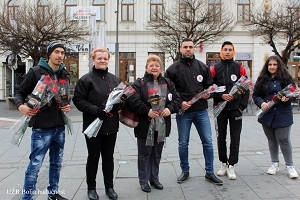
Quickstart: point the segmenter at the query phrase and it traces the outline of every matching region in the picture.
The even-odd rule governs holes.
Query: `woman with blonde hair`
[[[118,194],[114,191],[113,186],[114,157],[113,157],[117,134],[119,127],[119,123],[118,108],[114,108],[108,115],[103,110],[109,94],[120,83],[120,79],[108,71],[108,66],[110,55],[106,48],[97,48],[92,51],[91,56],[93,62],[93,66],[91,71],[80,78],[77,83],[74,93],[73,101],[78,110],[82,111],[83,121],[83,132],[97,117],[104,121],[96,137],[88,138],[85,134],[85,137],[88,153],[86,168],[86,179],[88,190],[88,196],[90,200],[98,200],[99,198],[96,189],[96,179],[100,154],[102,159],[102,171],[104,179],[105,190],[107,195],[110,199],[118,199]]]

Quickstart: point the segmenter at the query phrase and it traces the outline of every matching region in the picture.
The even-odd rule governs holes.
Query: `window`
[[[48,0],[39,0],[38,3],[37,10],[38,8],[38,14],[43,17],[46,16],[47,12],[49,9],[49,4]]]
[[[159,21],[157,20],[162,19],[163,15],[162,10],[163,12],[163,1],[161,0],[151,0],[150,5],[150,20],[153,21]]]
[[[100,21],[105,21],[105,0],[94,0],[93,2],[93,6],[100,7],[97,9],[100,9]]]
[[[70,13],[71,11],[71,7],[76,7],[77,5],[77,1],[75,0],[66,0],[65,7],[65,16],[66,14],[65,18],[67,19],[71,19]]]
[[[211,15],[211,21],[221,21],[221,0],[209,0],[208,3],[208,11]]]
[[[221,60],[220,55],[220,53],[218,52],[207,52],[206,55],[206,65],[209,67],[211,67],[216,63]]]
[[[11,18],[11,20],[16,18],[16,14],[17,15],[20,4],[21,3],[17,0],[11,0],[8,4],[8,15],[10,20]]]
[[[134,0],[122,0],[121,9],[121,21],[134,21]]]
[[[237,9],[237,21],[249,21],[250,19],[250,4],[249,0],[238,0]]]
[[[179,4],[179,15],[180,17],[179,21],[182,21],[183,22],[190,18],[191,9],[189,5],[184,1],[180,1]]]

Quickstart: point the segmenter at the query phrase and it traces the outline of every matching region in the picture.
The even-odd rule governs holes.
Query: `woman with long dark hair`
[[[253,98],[255,104],[263,110],[268,110],[262,117],[258,118],[258,122],[261,123],[265,134],[268,140],[269,149],[271,157],[272,164],[267,173],[272,175],[277,173],[279,170],[279,146],[284,158],[286,167],[290,178],[297,178],[298,174],[294,168],[292,156],[292,148],[290,138],[291,125],[293,124],[293,113],[291,103],[291,99],[283,95],[278,102],[270,108],[268,102],[280,91],[290,84],[295,84],[292,77],[288,72],[284,64],[279,57],[274,55],[269,57],[266,61],[255,84]]]

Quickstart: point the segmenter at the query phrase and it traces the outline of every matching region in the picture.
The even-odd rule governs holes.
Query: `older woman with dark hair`
[[[268,169],[267,173],[272,175],[277,173],[279,170],[279,146],[284,158],[286,167],[290,178],[297,178],[298,174],[295,169],[293,163],[292,152],[292,148],[290,138],[291,125],[293,124],[293,115],[291,103],[291,99],[285,96],[281,97],[280,101],[270,108],[268,102],[268,101],[272,100],[273,96],[290,84],[294,84],[293,78],[291,76],[287,71],[286,67],[278,56],[270,56],[266,61],[263,67],[257,80],[254,88],[253,99],[256,105],[263,110],[268,110],[263,116],[258,119],[258,122],[261,123],[265,134],[268,140],[269,150],[270,151],[272,166]]]
[[[129,97],[126,101],[129,108],[139,115],[139,122],[138,126],[134,128],[134,133],[137,138],[138,156],[138,175],[141,188],[144,192],[152,192],[148,182],[157,189],[162,190],[163,186],[159,181],[159,167],[162,151],[164,144],[164,138],[169,136],[171,129],[171,113],[178,112],[181,103],[181,99],[179,95],[176,91],[175,86],[168,78],[163,78],[161,74],[162,70],[162,63],[160,58],[155,55],[151,55],[147,58],[146,65],[146,71],[144,77],[135,81],[132,86],[136,89],[136,93]],[[160,96],[160,105],[164,108],[158,111],[152,107],[149,100],[152,95],[154,98]],[[148,132],[151,121],[154,122],[152,139],[148,133]],[[165,122],[161,130],[159,127],[159,117],[163,117]],[[150,138],[151,142],[148,144],[146,140]],[[160,135],[164,132],[166,135]],[[162,141],[158,141],[159,137]],[[155,93],[156,97],[152,94]],[[162,131],[163,128],[166,131]]]

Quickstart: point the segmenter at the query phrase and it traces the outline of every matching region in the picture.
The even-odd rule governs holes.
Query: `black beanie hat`
[[[52,52],[57,48],[60,47],[64,49],[65,52],[65,46],[62,44],[58,42],[55,41],[50,43],[49,44],[47,47],[47,57],[49,57]]]

